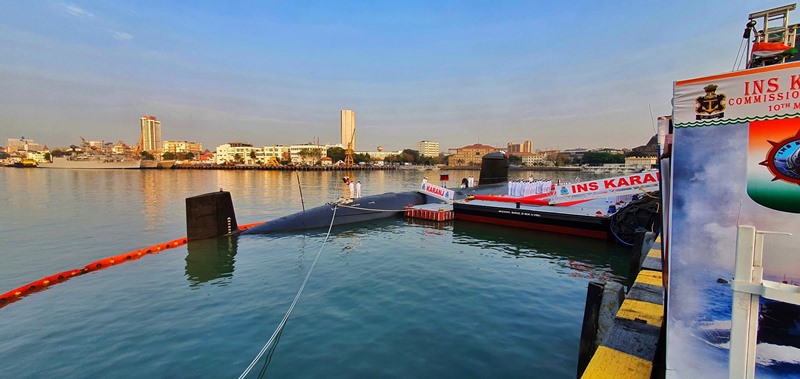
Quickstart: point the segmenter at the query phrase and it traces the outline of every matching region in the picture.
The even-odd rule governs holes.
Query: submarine
[[[221,191],[186,198],[187,237],[190,241],[227,235],[267,234],[306,230],[329,227],[333,218],[333,225],[342,225],[369,221],[401,215],[408,206],[443,203],[441,199],[418,191],[394,192],[332,202],[262,223],[247,229],[240,231],[237,224],[230,193]],[[467,196],[503,192],[508,180],[509,161],[503,152],[493,152],[485,155],[482,160],[478,185],[473,187],[456,188],[453,200],[465,199]]]

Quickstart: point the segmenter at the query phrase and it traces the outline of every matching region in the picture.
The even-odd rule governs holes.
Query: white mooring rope
[[[239,377],[239,379],[245,378],[264,354],[269,348],[283,329],[288,319],[305,287],[327,241],[331,233],[332,227],[334,223],[337,207],[334,207],[331,222],[325,238],[307,274],[294,299],[280,323],[270,338],[250,364]]]
[[[360,210],[370,211],[377,212],[402,212],[406,209],[381,209],[367,208],[339,203],[340,204],[337,204],[338,207],[355,209]]]

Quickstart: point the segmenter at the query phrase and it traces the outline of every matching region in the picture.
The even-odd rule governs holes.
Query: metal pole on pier
[[[301,198],[301,203],[303,211],[303,212],[305,211],[303,194],[302,191],[302,187],[300,181],[299,174],[296,172],[295,171],[296,175],[299,189],[299,191]]]

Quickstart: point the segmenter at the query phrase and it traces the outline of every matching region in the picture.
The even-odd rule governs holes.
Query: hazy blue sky
[[[658,1],[597,1],[317,1],[253,2],[190,1],[170,3],[161,1],[0,1],[0,139],[26,137],[54,147],[80,142],[79,135],[94,140],[137,142],[141,115],[155,114],[162,122],[164,140],[196,140],[208,148],[233,140],[262,145],[339,141],[339,109],[356,110],[358,150],[414,148],[420,139],[439,141],[443,150],[479,142],[503,147],[508,141],[533,140],[535,149],[579,147],[631,147],[643,144],[654,132],[650,109],[655,116],[671,114],[672,81],[732,70],[749,13],[789,3],[785,1]]]

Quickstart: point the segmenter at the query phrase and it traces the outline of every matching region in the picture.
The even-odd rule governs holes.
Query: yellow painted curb
[[[649,325],[657,327],[662,327],[664,309],[662,305],[631,299],[626,299],[623,303],[616,315],[619,318],[630,320],[639,320],[644,321]]]
[[[599,346],[590,363],[582,376],[585,379],[603,378],[624,379],[649,379],[653,367],[652,362],[618,351],[609,348],[604,346]]]
[[[663,285],[663,276],[661,272],[650,270],[641,270],[635,281],[635,282],[640,283],[652,285],[660,287],[664,286]]]

